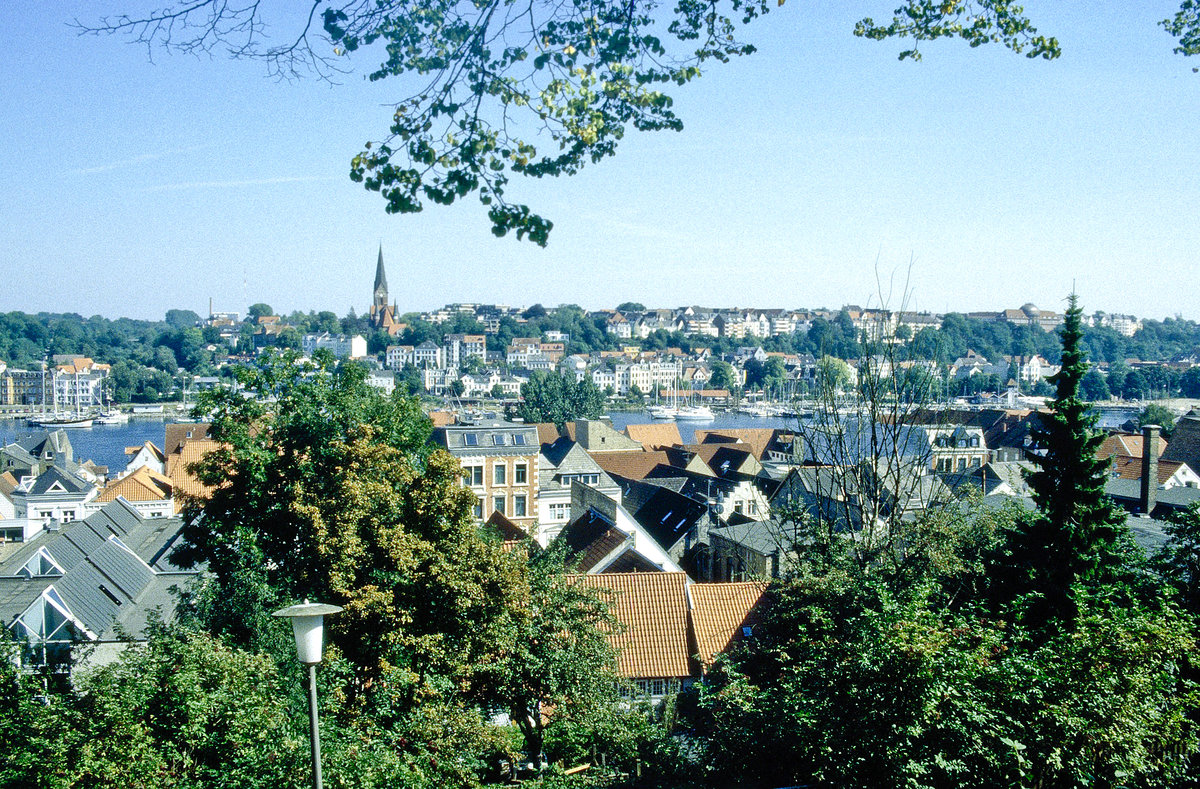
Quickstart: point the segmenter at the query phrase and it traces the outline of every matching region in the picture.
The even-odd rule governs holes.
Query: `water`
[[[161,418],[155,419],[135,418],[123,425],[97,425],[91,428],[71,429],[66,430],[77,462],[91,460],[100,465],[108,466],[112,475],[124,469],[128,459],[124,449],[129,446],[140,446],[146,441],[153,441],[161,450],[165,436],[165,423]],[[20,438],[42,432],[43,428],[32,428],[24,426],[23,422],[5,420],[0,423],[0,445],[6,445]]]
[[[757,417],[746,414],[730,412],[718,412],[712,421],[699,422],[691,421],[675,421],[684,443],[693,443],[695,431],[702,430],[741,428],[772,428],[797,429],[798,420],[794,418],[775,417],[771,418]],[[615,429],[622,431],[628,424],[661,423],[665,420],[654,420],[646,410],[636,412],[617,412],[609,414]]]

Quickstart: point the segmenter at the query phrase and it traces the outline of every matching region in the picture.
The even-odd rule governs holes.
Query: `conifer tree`
[[[1044,452],[1031,458],[1036,468],[1027,477],[1038,512],[1020,522],[1008,538],[1008,555],[1000,568],[998,582],[1007,599],[1028,592],[1040,593],[1043,601],[1030,608],[1030,624],[1037,625],[1056,620],[1066,624],[1075,618],[1071,587],[1077,582],[1092,584],[1108,581],[1122,562],[1126,531],[1123,514],[1104,491],[1108,461],[1096,459],[1096,451],[1104,437],[1095,430],[1097,416],[1080,396],[1080,384],[1089,367],[1082,344],[1081,311],[1072,293],[1061,332],[1062,358],[1060,371],[1047,380],[1056,387],[1056,398],[1051,402],[1049,412],[1041,414],[1041,426],[1033,431],[1033,439]]]

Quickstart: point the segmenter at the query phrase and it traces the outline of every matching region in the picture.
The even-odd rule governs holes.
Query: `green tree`
[[[604,410],[604,396],[588,376],[578,381],[571,377],[536,370],[521,388],[522,401],[518,409],[518,414],[526,423],[553,422],[561,429],[566,422],[581,418],[592,419],[600,417]]]
[[[254,303],[248,308],[247,319],[251,322],[258,318],[262,317],[271,316],[275,314],[270,305],[265,303]]]
[[[1157,425],[1162,428],[1162,434],[1169,439],[1174,431],[1177,417],[1171,410],[1159,404],[1151,403],[1144,408],[1137,417],[1137,421],[1139,429],[1146,425]]]
[[[1200,367],[1192,367],[1182,373],[1180,381],[1180,388],[1183,396],[1191,398],[1200,398]]]
[[[615,652],[604,635],[617,627],[607,601],[566,574],[565,544],[547,551],[529,545],[521,551],[529,550],[526,578],[527,603],[511,620],[510,642],[514,647],[488,668],[490,682],[499,689],[500,702],[524,737],[527,754],[537,769],[542,767],[547,725],[584,721],[599,706],[615,706],[619,701],[616,695]]]
[[[504,390],[502,384],[497,383],[493,385],[490,395],[494,399],[503,399],[505,396]]]
[[[716,389],[722,389],[731,390],[737,385],[733,375],[733,368],[726,362],[718,360],[713,362],[711,366],[712,374],[709,380],[709,387]]]
[[[1112,580],[1126,553],[1128,538],[1124,514],[1104,492],[1108,460],[1098,460],[1094,454],[1104,437],[1095,430],[1097,416],[1080,397],[1080,383],[1088,368],[1081,343],[1081,311],[1072,293],[1061,332],[1062,363],[1059,371],[1048,380],[1056,386],[1056,397],[1032,434],[1036,445],[1044,449],[1044,454],[1031,456],[1036,469],[1026,477],[1038,512],[1023,520],[1012,532],[1003,566],[1005,595],[1036,593],[1042,600],[1030,609],[1034,626],[1054,623],[1068,626],[1074,619],[1073,591],[1077,582],[1094,585]]]
[[[646,309],[645,305],[639,302],[624,302],[616,306],[617,312],[644,312]]]
[[[356,696],[396,666],[412,675],[409,693],[419,695],[441,682],[482,693],[472,678],[499,646],[494,622],[509,606],[515,572],[499,546],[480,540],[472,513],[474,496],[459,485],[461,470],[450,454],[429,448],[430,424],[414,400],[399,394],[387,398],[365,383],[365,373],[359,365],[341,365],[334,370],[295,365],[287,355],[241,374],[243,389],[273,398],[270,405],[219,389],[205,394],[200,408],[215,411],[210,435],[224,446],[208,455],[198,468],[199,478],[214,488],[205,502],[192,502],[185,511],[184,544],[175,554],[185,564],[205,563],[215,579],[201,605],[204,620],[216,631],[250,647],[272,642],[268,611],[306,596],[345,607],[329,632],[328,642],[353,665],[355,681],[346,691]]]
[[[1082,399],[1092,402],[1110,399],[1111,394],[1104,376],[1095,366],[1089,368],[1080,381],[1080,395]]]
[[[194,328],[200,323],[200,316],[192,310],[171,309],[166,312],[165,316],[165,320],[168,325],[175,329]]]

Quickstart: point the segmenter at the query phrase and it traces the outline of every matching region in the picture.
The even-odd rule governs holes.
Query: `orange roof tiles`
[[[171,498],[174,486],[171,479],[143,465],[124,477],[109,483],[97,496],[96,502],[106,503],[114,500],[119,496],[131,502],[160,501]]]
[[[644,449],[651,450],[674,446],[683,443],[679,428],[675,422],[659,422],[661,423],[637,424],[631,424],[626,427],[625,432],[628,437],[643,444]]]
[[[1116,455],[1122,455],[1140,458],[1144,453],[1144,443],[1142,435],[1136,434],[1114,433],[1106,437],[1096,452],[1097,459],[1102,459]],[[1158,442],[1159,457],[1165,452],[1168,442],[1160,435]]]
[[[1121,479],[1138,480],[1142,479],[1142,468],[1143,458],[1124,455],[1113,455],[1111,469],[1114,476]],[[1158,485],[1166,484],[1185,463],[1160,459],[1157,464]]]
[[[752,453],[756,459],[761,460],[766,456],[767,450],[774,438],[777,431],[773,428],[731,428],[714,430],[695,430],[695,443],[701,444],[718,442],[723,438],[738,440],[743,443],[741,447]]]
[[[189,441],[206,439],[212,424],[207,423],[172,423],[165,425],[163,453],[168,456],[175,453],[181,445]]]
[[[725,651],[736,641],[742,637],[742,628],[752,626],[758,619],[756,610],[768,585],[764,582],[692,584],[689,589],[693,606],[692,615],[698,658],[705,665],[711,664],[716,656]]]
[[[681,572],[632,573],[574,576],[584,585],[593,589],[606,589],[614,592],[612,612],[622,627],[622,632],[610,634],[608,640],[618,652],[618,673],[627,678],[671,678],[692,676],[694,672],[688,646],[687,575]]]
[[[430,411],[428,415],[434,427],[443,427],[454,424],[455,414],[450,411]]]
[[[222,445],[212,439],[192,439],[183,444],[174,452],[168,456],[167,475],[173,483],[175,491],[184,495],[207,499],[211,492],[211,488],[203,484],[188,470],[190,465],[200,460],[209,452]]]
[[[630,479],[640,480],[645,478],[653,469],[660,465],[671,465],[670,460],[666,452],[656,451],[635,451],[608,452],[598,453],[591,456],[596,463],[608,474],[615,474]]]

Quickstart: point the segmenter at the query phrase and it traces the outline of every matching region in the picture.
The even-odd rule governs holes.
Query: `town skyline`
[[[548,248],[492,236],[482,208],[471,202],[398,217],[347,177],[351,156],[382,131],[399,88],[360,79],[375,63],[371,51],[352,61],[342,85],[271,82],[255,64],[147,53],[115,37],[80,37],[67,24],[95,12],[83,2],[61,2],[32,18],[29,31],[8,30],[0,54],[18,111],[5,115],[0,243],[7,278],[0,309],[156,318],[172,307],[203,311],[210,297],[230,311],[261,300],[284,312],[325,308],[341,314],[365,305],[360,281],[382,241],[402,309],[417,311],[456,301],[534,304],[576,303],[592,309],[629,300],[658,304],[879,306],[877,278],[902,284],[911,261],[911,308],[938,312],[994,309],[1028,303],[1059,311],[1073,283],[1085,308],[1155,317],[1200,315],[1200,293],[1164,285],[1191,277],[1200,231],[1190,214],[1200,139],[1194,111],[1200,80],[1156,23],[1173,11],[1169,2],[1122,7],[1119,18],[1079,8],[1030,9],[1041,30],[1061,38],[1065,55],[1052,63],[1030,61],[1002,49],[933,41],[920,64],[896,62],[902,43],[868,43],[850,34],[859,12],[829,3],[782,7],[745,29],[759,53],[716,68],[674,95],[684,132],[627,135],[617,156],[568,179],[514,183],[510,194],[556,222]]]

